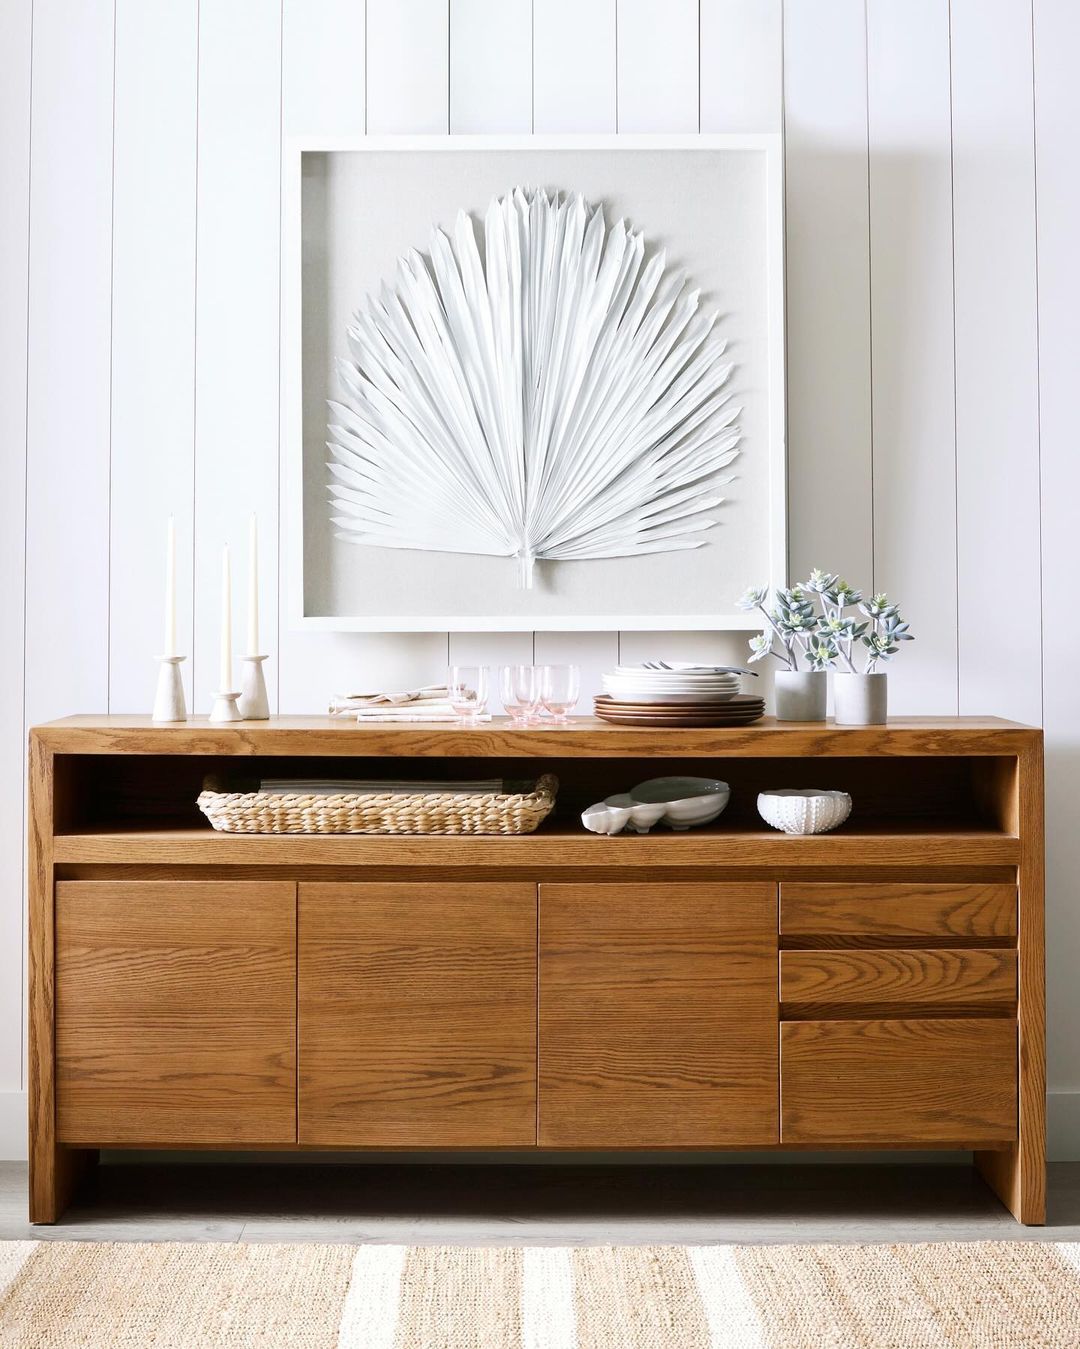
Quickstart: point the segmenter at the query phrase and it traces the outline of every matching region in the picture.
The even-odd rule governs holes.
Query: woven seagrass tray
[[[265,834],[361,833],[368,834],[524,834],[534,832],[554,807],[559,782],[554,775],[544,774],[533,784],[522,784],[523,791],[499,794],[420,793],[416,794],[364,792],[321,795],[228,790],[218,779],[208,777],[196,802],[215,830],[234,833]]]

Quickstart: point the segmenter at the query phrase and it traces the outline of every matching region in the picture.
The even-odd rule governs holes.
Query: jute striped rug
[[[490,1248],[309,1245],[10,1242],[0,1244],[0,1344],[7,1349],[334,1349],[799,1349],[1020,1349],[1080,1346],[1080,1246],[1031,1242],[868,1246]]]

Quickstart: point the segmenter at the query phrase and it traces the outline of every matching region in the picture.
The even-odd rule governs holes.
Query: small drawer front
[[[1017,930],[1017,893],[1014,884],[785,882],[780,889],[780,937],[864,937],[875,940],[899,938],[929,938],[972,939],[974,945],[981,939],[1015,937]]]
[[[954,1146],[1000,1144],[1017,1137],[1017,1024],[1009,1019],[971,1019],[871,1020],[787,1022],[781,1024],[781,1141],[789,1143],[946,1144]]]
[[[1011,1009],[1016,1003],[1016,951],[1012,949],[962,950],[938,949],[840,950],[785,950],[780,954],[780,994],[784,1009],[828,1007],[842,1011],[889,1004],[915,1008],[940,1007],[947,1010],[993,1008]]]

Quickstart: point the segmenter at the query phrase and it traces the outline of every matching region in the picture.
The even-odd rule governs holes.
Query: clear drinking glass
[[[530,725],[536,718],[541,698],[540,675],[539,667],[525,664],[516,664],[500,667],[500,690],[504,706],[511,719],[511,727],[520,728]]]
[[[527,712],[518,698],[518,682],[516,676],[519,666],[515,665],[502,665],[499,669],[499,694],[512,728],[521,728],[527,725]]]
[[[455,666],[448,667],[447,680],[448,697],[452,707],[462,725],[476,725],[487,709],[489,674],[487,666]]]
[[[572,665],[546,665],[541,668],[541,697],[543,705],[556,724],[567,724],[569,712],[576,706],[580,691],[580,674],[579,667]]]

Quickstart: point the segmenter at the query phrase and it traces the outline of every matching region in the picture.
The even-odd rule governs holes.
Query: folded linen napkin
[[[410,690],[344,694],[331,695],[329,710],[330,716],[348,716],[360,712],[369,712],[374,715],[385,715],[390,708],[406,708],[410,711],[426,711],[445,708],[449,710],[448,691],[446,685],[432,685]]]

